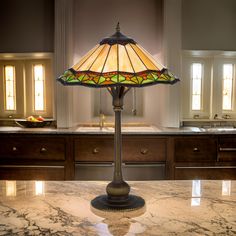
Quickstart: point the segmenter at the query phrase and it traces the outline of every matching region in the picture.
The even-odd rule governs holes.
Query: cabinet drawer
[[[4,165],[0,166],[0,179],[9,180],[64,180],[64,166],[13,166],[2,166]]]
[[[200,137],[202,138],[194,137],[195,138],[189,137],[184,137],[180,138],[176,138],[175,141],[175,161],[178,162],[204,162],[215,161],[216,159],[216,141],[214,138],[208,137]]]
[[[161,180],[165,179],[165,164],[154,164],[136,165],[131,164],[127,165],[123,165],[122,168],[123,176],[125,180]],[[113,176],[114,166],[111,164],[76,164],[75,167],[75,179],[78,180],[104,180],[111,181]]]
[[[219,137],[218,157],[218,161],[236,161],[236,138],[234,137]]]
[[[236,167],[218,167],[212,166],[214,167],[176,167],[175,172],[175,179],[179,180],[194,179],[208,179],[217,180],[215,179],[222,180],[230,179],[235,180],[236,178]]]
[[[100,161],[110,162],[114,160],[114,141],[113,137],[106,137],[100,136],[98,137],[86,137],[76,138],[74,141],[74,153],[75,159],[76,161],[87,162],[102,162]]]
[[[167,140],[164,138],[147,137],[143,136],[145,137],[123,137],[123,161],[126,162],[162,162],[166,161]]]
[[[0,140],[1,145],[0,146],[0,159],[8,159],[10,158],[15,159],[29,159],[52,160],[65,160],[65,142],[64,138],[54,137],[25,137],[6,137],[5,138],[1,137]]]

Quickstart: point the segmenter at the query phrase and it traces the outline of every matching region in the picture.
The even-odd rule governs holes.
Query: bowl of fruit
[[[22,127],[27,128],[40,128],[51,124],[52,120],[46,119],[45,119],[41,116],[36,117],[32,116],[30,116],[25,119],[15,119],[16,124],[17,124]]]

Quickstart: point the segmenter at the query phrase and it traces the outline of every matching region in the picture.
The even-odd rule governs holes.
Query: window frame
[[[236,52],[218,51],[185,50],[182,50],[182,71],[181,82],[182,80],[181,91],[182,99],[181,106],[181,120],[186,121],[190,120],[192,121],[198,119],[207,121],[208,120],[215,120],[214,117],[222,118],[229,117],[234,120],[236,120]],[[192,63],[196,63],[203,63],[203,78],[202,83],[203,87],[202,89],[203,93],[202,98],[202,110],[191,110],[192,100],[192,82],[191,85],[191,92],[188,91],[189,87],[189,83],[188,81],[189,75],[187,71],[190,70]],[[232,110],[223,110],[223,64],[233,64],[233,79],[232,104]]]
[[[3,91],[0,92],[0,119],[19,118],[25,118],[31,115],[39,116],[40,115],[47,118],[54,118],[54,88],[55,84],[53,66],[53,53],[0,53],[0,85],[1,83],[0,89],[4,88],[4,83],[3,66],[9,64],[14,65],[16,69],[15,68],[16,84],[15,88],[16,90],[16,110],[5,110],[4,97],[5,96]],[[45,90],[45,102],[44,100],[46,110],[42,111],[34,111],[32,106],[33,102],[33,98],[31,99],[27,99],[32,97],[32,86],[33,82],[32,69],[26,68],[29,64],[46,64],[47,68],[47,73],[45,72],[44,86]]]

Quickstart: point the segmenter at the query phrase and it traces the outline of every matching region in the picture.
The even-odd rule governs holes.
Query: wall
[[[2,0],[1,3],[0,26],[1,30],[0,45],[0,53],[7,53],[14,52],[12,53],[35,52],[53,52],[54,28],[54,0]]]
[[[234,0],[182,0],[182,48],[188,50],[236,50],[236,1]]]

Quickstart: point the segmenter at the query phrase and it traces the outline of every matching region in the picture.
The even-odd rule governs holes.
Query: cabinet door
[[[114,141],[113,136],[108,137],[106,136],[83,136],[74,139],[74,151],[75,161],[86,162],[112,162],[114,158]]]
[[[159,138],[143,136],[123,136],[122,143],[122,150],[123,162],[164,162],[166,159],[166,138]],[[114,140],[113,136],[109,137],[99,136],[96,137],[94,136],[92,137],[82,137],[74,139],[74,144],[75,160],[82,162],[110,162],[114,160]]]
[[[218,157],[218,161],[236,161],[236,137],[219,137]]]
[[[140,136],[136,137],[132,136],[124,136],[123,139],[123,161],[126,162],[136,162],[140,163],[155,162],[165,162],[166,160],[167,144],[167,139],[165,138],[160,138],[144,136]]]
[[[65,142],[64,138],[56,137],[23,136],[16,137],[0,137],[0,159],[21,159],[42,160],[65,160]]]
[[[196,179],[202,179],[223,180],[230,179],[235,180],[236,178],[236,168],[232,166],[232,167],[220,167],[212,166],[214,167],[207,166],[209,167],[176,167],[175,170],[175,179],[177,180]]]
[[[24,166],[16,165],[18,166],[10,165],[1,165],[0,168],[0,179],[15,180],[64,180],[64,166]]]
[[[178,162],[207,162],[216,161],[216,139],[213,137],[193,137],[189,136],[191,137],[186,137],[176,138],[175,141],[175,161]]]

